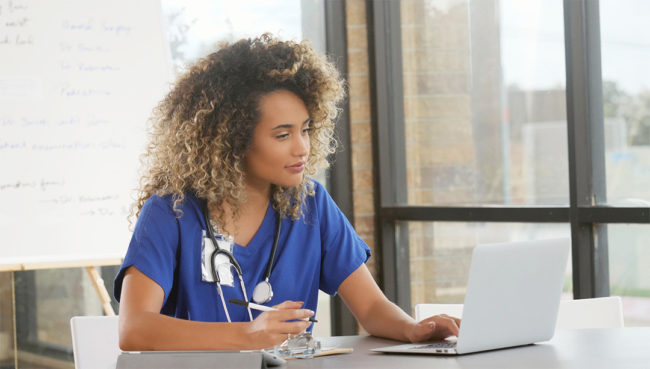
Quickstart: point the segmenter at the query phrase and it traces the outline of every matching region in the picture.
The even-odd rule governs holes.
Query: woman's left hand
[[[427,318],[413,325],[407,333],[407,336],[410,341],[414,343],[432,340],[440,340],[452,336],[458,336],[461,319],[444,314],[440,314]]]

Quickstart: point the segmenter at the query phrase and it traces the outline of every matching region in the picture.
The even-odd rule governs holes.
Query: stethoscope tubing
[[[278,213],[277,217],[275,233],[270,257],[265,271],[264,280],[268,283],[274,264],[274,260],[277,250],[277,246],[279,241],[279,237],[281,232],[281,219]]]
[[[248,299],[242,275],[242,269],[230,251],[226,250],[220,248],[217,241],[212,228],[209,222],[209,216],[207,208],[207,201],[204,210],[204,219],[206,223],[207,232],[215,249],[211,255],[211,268],[214,279],[217,285],[218,292],[228,322],[231,322],[229,311],[225,302],[220,280],[215,264],[215,260],[218,255],[221,254],[225,255],[230,261],[230,267],[234,267],[239,278],[240,282],[240,287],[243,294],[244,300],[248,302]],[[248,314],[251,321],[253,321],[251,309],[247,307]]]
[[[234,267],[237,273],[238,277],[240,281],[240,285],[245,301],[249,302],[248,301],[247,294],[244,281],[242,277],[241,268],[234,259],[231,253],[225,250],[217,248],[219,247],[215,243],[215,249],[212,253],[211,256],[212,273],[217,285],[218,291],[228,322],[232,322],[231,321],[228,310],[226,306],[220,281],[220,278],[216,269],[215,264],[215,259],[219,254],[223,254],[227,256],[231,262],[229,267]],[[251,309],[247,305],[247,309],[251,322],[253,319]]]
[[[243,275],[242,268],[230,251],[219,248],[218,243],[210,222],[209,212],[206,200],[203,209],[203,214],[206,225],[207,232],[215,248],[211,255],[211,267],[214,280],[216,282],[221,301],[229,323],[230,318],[223,294],[220,280],[215,263],[216,256],[223,253],[230,261],[230,265],[235,268],[240,281],[240,285],[245,301],[249,302],[245,285],[242,275]],[[259,303],[266,303],[272,298],[273,294],[271,285],[269,281],[274,265],[274,261],[281,231],[281,218],[278,213],[277,218],[275,233],[270,257],[265,270],[264,280],[260,282],[268,285],[269,295],[262,301],[255,301]],[[250,320],[253,321],[251,309],[247,307]]]

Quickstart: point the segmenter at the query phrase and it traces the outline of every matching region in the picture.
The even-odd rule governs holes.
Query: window
[[[407,229],[409,242],[408,249],[409,254],[411,306],[420,303],[463,303],[464,299],[473,249],[477,244],[519,241],[534,238],[548,238],[569,237],[570,231],[568,224],[550,223],[546,224],[524,223],[452,222],[400,222],[397,229]],[[569,261],[564,287],[565,298],[570,298],[572,293],[571,266]]]
[[[650,236],[650,227],[646,225],[600,225],[607,228],[608,243],[609,277],[609,287],[612,295],[621,296],[624,316],[625,326],[650,326],[650,269],[648,265],[650,261],[650,250],[647,246],[647,241]]]
[[[650,172],[650,78],[645,67],[650,61],[650,36],[644,31],[643,15],[650,10],[648,2],[631,0],[621,1],[602,0],[600,4],[600,22],[602,65],[602,83],[605,149],[606,196],[599,198],[601,203],[619,207],[647,207],[650,203],[650,178],[645,174]],[[650,325],[650,276],[645,272],[650,266],[650,250],[646,244],[649,228],[645,225],[600,225],[607,235],[609,269],[609,286],[611,294],[622,296],[625,325]]]
[[[648,206],[650,198],[650,178],[645,174],[650,172],[650,79],[645,68],[650,62],[650,34],[643,32],[645,24],[643,15],[650,11],[650,5],[646,1],[600,1],[603,105],[605,128],[605,146],[607,189],[606,203],[616,206]]]
[[[236,2],[201,0],[196,1],[184,0],[162,0],[163,13],[173,66],[176,73],[182,72],[188,64],[214,50],[218,42],[224,41],[230,42],[249,37],[256,37],[267,31],[282,39],[296,40],[309,39],[314,47],[321,52],[325,52],[325,31],[324,4],[322,0],[299,0],[263,2],[251,0],[241,0]]]
[[[650,57],[650,41],[642,31],[640,5],[635,2],[486,0],[408,0],[400,2],[371,1],[371,68],[375,81],[372,92],[376,136],[374,158],[379,177],[378,244],[382,252],[383,280],[385,293],[407,311],[417,302],[462,302],[467,275],[455,271],[468,269],[468,250],[485,240],[508,240],[563,235],[572,237],[571,279],[565,284],[565,293],[581,298],[622,294],[626,324],[650,324],[634,317],[633,309],[647,314],[650,303],[647,294],[648,247],[641,242],[646,226],[622,224],[650,223],[644,165],[646,140],[644,95],[648,85],[642,62]],[[420,272],[424,265],[455,272],[442,274]]]
[[[568,204],[568,175],[565,82],[562,11],[562,2],[478,1],[460,1],[450,2],[411,0],[400,2],[402,58],[402,75],[404,90],[404,123],[406,150],[408,205],[427,205],[525,204],[530,205]]]

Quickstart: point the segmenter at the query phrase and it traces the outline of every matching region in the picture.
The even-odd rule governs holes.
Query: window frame
[[[606,204],[604,137],[600,40],[599,2],[595,0],[564,0],[564,25],[569,176],[569,206],[480,206],[476,207],[432,206],[404,206],[407,191],[405,170],[404,109],[402,86],[400,2],[367,0],[369,30],[368,35],[371,82],[370,86],[373,136],[373,166],[375,173],[375,191],[377,255],[380,259],[382,288],[388,297],[406,311],[411,311],[408,234],[399,230],[399,222],[409,221],[570,223],[572,240],[573,294],[576,299],[609,296],[608,250],[606,228],[597,225],[612,223],[650,223],[650,207],[611,207],[597,204]]]

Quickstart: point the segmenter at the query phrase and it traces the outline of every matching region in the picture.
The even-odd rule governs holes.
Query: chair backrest
[[[624,327],[621,300],[618,296],[607,297],[575,300],[561,300],[556,325],[557,329],[612,328]],[[463,304],[415,304],[415,320],[418,321],[434,315],[442,314],[446,314],[457,317],[462,318]]]
[[[456,317],[462,318],[463,304],[415,304],[415,320],[419,321],[434,315],[445,314]]]
[[[556,328],[561,329],[605,328],[619,328],[624,326],[621,299],[619,296],[606,297],[574,300],[561,300],[557,319]]]
[[[115,368],[120,351],[119,347],[118,326],[118,316],[78,316],[71,319],[71,329],[75,369],[96,369]]]

